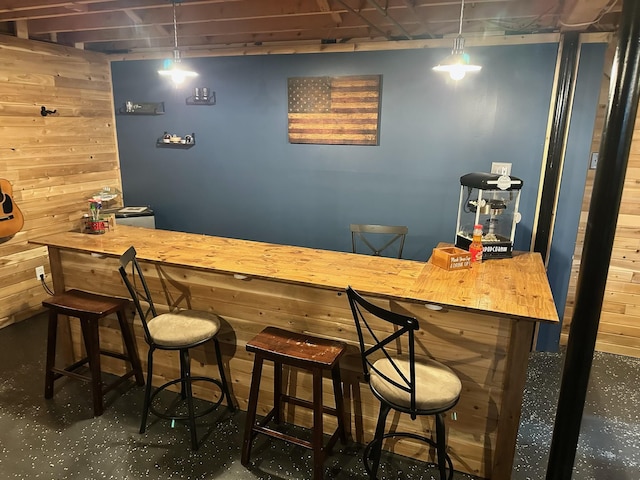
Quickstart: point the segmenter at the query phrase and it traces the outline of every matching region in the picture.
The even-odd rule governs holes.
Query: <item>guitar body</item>
[[[22,213],[13,200],[11,196],[13,194],[11,184],[6,180],[0,178],[0,238],[3,238],[12,236],[21,230],[24,224],[24,218]]]

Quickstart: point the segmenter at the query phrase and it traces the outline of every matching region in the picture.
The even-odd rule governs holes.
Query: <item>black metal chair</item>
[[[195,419],[211,412],[219,406],[225,397],[229,410],[234,410],[223,366],[219,343],[216,336],[220,328],[220,318],[216,315],[205,311],[189,310],[158,314],[152,299],[150,291],[136,256],[136,250],[132,245],[120,258],[119,271],[134,303],[143,325],[146,341],[149,346],[147,379],[140,433],[144,433],[149,412],[163,419],[188,421],[191,435],[192,449],[197,450],[198,446]],[[159,387],[152,393],[153,355],[156,350],[180,351],[180,378],[169,381]],[[202,376],[191,376],[189,350],[212,340],[214,341],[216,358],[220,374],[220,380]],[[180,397],[187,402],[187,415],[173,415],[159,411],[153,407],[153,400],[163,389],[180,383]],[[210,407],[196,413],[192,395],[192,383],[195,381],[211,382],[220,388],[221,394],[218,400]],[[126,272],[130,265],[131,275]],[[143,303],[148,305],[147,309],[143,309]]]
[[[414,334],[419,328],[418,319],[384,309],[367,301],[349,286],[347,292],[359,339],[364,377],[375,396],[381,403],[374,439],[367,445],[363,457],[365,468],[371,479],[377,478],[383,440],[389,437],[406,437],[423,441],[435,448],[437,453],[437,464],[441,480],[453,478],[453,464],[446,450],[445,426],[443,414],[457,404],[462,387],[459,377],[447,366],[434,360],[415,360]],[[413,421],[419,416],[430,415],[435,417],[435,439],[408,432],[394,432],[384,433],[387,416],[391,409],[410,415]],[[390,323],[389,335],[382,333],[379,325],[374,329],[370,322],[382,320]],[[402,345],[408,351],[403,354],[398,354],[398,345]],[[445,473],[448,465],[449,476]]]
[[[401,259],[405,240],[409,228],[405,226],[370,225],[368,224],[350,224],[350,228],[352,239],[352,253],[359,253],[359,245],[364,245],[371,251],[367,253],[377,256],[382,256],[385,250],[389,249],[392,245],[397,246],[396,256]],[[375,235],[376,240],[372,240]]]

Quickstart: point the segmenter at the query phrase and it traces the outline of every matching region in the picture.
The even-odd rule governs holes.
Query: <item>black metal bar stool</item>
[[[308,335],[295,333],[273,327],[268,327],[246,344],[246,349],[255,355],[242,451],[241,462],[246,467],[249,463],[253,438],[259,433],[293,443],[313,451],[313,480],[320,480],[323,476],[323,462],[338,438],[346,444],[344,407],[339,364],[339,359],[345,351],[346,347],[342,342],[328,340]],[[313,413],[313,428],[310,441],[299,438],[267,427],[271,420],[278,424],[282,419],[282,406],[284,402],[311,409]],[[288,365],[293,367],[310,371],[313,376],[312,402],[287,395],[282,392],[282,365]],[[256,423],[256,414],[263,361],[268,360],[274,362],[274,407],[262,420]],[[322,383],[323,373],[326,369],[330,371],[334,390],[335,408],[324,406],[322,400]],[[337,417],[337,427],[327,443],[323,446],[323,413]]]
[[[54,295],[41,303],[49,309],[49,315],[45,383],[45,398],[49,399],[53,397],[53,382],[64,375],[91,383],[94,416],[101,416],[104,410],[102,396],[134,375],[138,385],[145,385],[139,358],[135,346],[134,336],[126,320],[126,310],[129,300],[94,294],[78,290],[70,290],[62,294]],[[62,369],[55,367],[57,335],[58,315],[64,315],[79,318],[87,356]],[[116,312],[125,346],[125,354],[101,349],[99,339],[99,319]],[[115,381],[107,385],[102,382],[100,359],[101,354],[124,360],[131,365],[131,369]],[[76,373],[77,369],[88,362],[90,372],[89,376]]]
[[[364,466],[371,480],[377,479],[383,441],[387,438],[400,437],[423,441],[435,449],[440,480],[452,480],[454,473],[453,464],[447,451],[445,423],[445,413],[452,409],[459,400],[462,389],[461,381],[455,372],[444,364],[432,359],[415,359],[415,331],[419,330],[419,323],[417,319],[381,307],[366,300],[349,286],[347,293],[359,340],[364,379],[368,383],[373,394],[381,403],[374,439],[365,448],[363,456]],[[419,416],[434,416],[435,437],[394,430],[385,434],[386,419],[391,410],[408,414],[413,421]],[[388,322],[388,328],[381,327],[381,322]]]
[[[140,433],[145,433],[147,418],[150,412],[163,419],[188,422],[191,436],[192,449],[196,451],[199,447],[196,429],[196,419],[212,412],[226,399],[229,411],[235,411],[224,369],[220,346],[217,336],[221,326],[222,318],[212,312],[195,310],[178,310],[171,312],[158,314],[151,296],[151,291],[143,273],[142,267],[138,261],[136,249],[132,245],[121,255],[119,271],[140,317],[145,334],[145,339],[149,347],[147,359],[147,382],[141,422]],[[155,350],[173,351],[178,352],[180,360],[180,377],[159,385],[152,394],[153,362]],[[203,376],[192,376],[191,371],[189,350],[213,341],[220,379]],[[161,411],[152,406],[155,397],[168,388],[180,384],[179,399],[186,401],[187,413],[183,414],[174,410]],[[220,390],[220,397],[208,407],[197,411],[194,405],[192,386],[196,382],[204,382],[217,386]],[[131,268],[131,274],[127,273],[127,268]]]

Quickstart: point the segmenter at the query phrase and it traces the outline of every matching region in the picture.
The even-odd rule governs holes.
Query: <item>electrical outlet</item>
[[[36,277],[37,281],[41,279],[41,275],[43,278],[47,278],[46,277],[44,266],[39,266],[35,268]]]
[[[507,176],[511,174],[511,169],[512,165],[511,163],[499,162],[492,162],[491,169],[491,173],[503,175],[507,175]]]

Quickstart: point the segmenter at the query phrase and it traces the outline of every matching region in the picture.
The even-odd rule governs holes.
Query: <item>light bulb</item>
[[[456,81],[460,80],[464,78],[466,74],[465,69],[461,66],[454,66],[449,70],[449,75],[451,79]]]
[[[193,71],[183,70],[175,64],[170,68],[163,70],[159,70],[158,73],[163,76],[169,76],[175,85],[179,85],[188,77],[195,77],[199,75]]]

